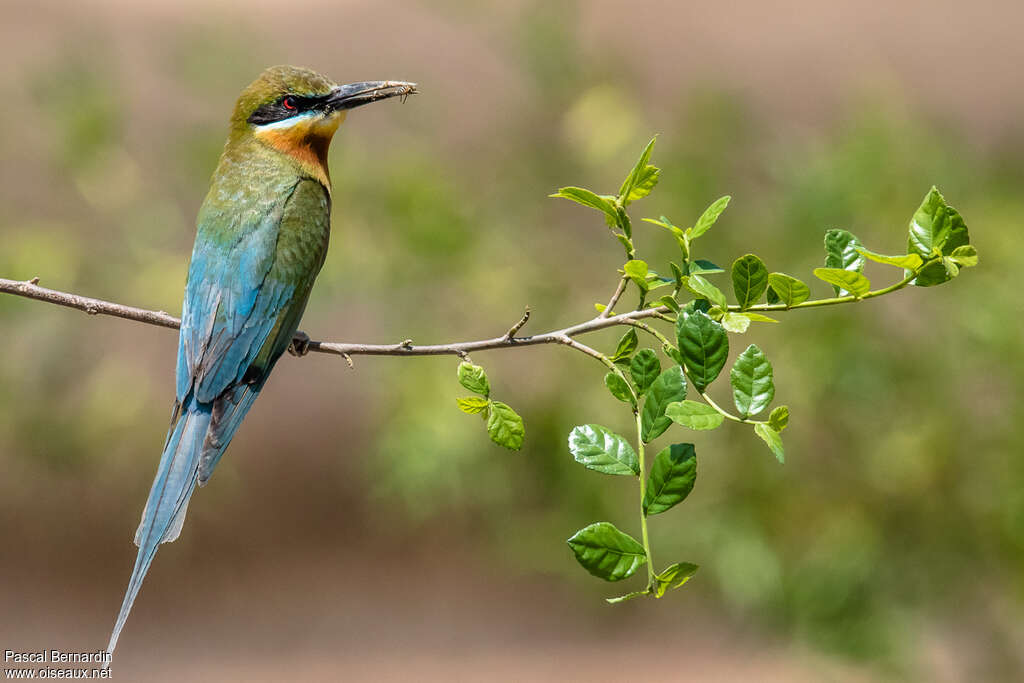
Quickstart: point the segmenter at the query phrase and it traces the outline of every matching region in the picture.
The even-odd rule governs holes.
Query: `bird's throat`
[[[330,183],[327,159],[329,146],[334,134],[344,119],[346,112],[340,111],[325,117],[321,116],[298,117],[273,124],[256,127],[255,138],[291,158],[307,174],[320,182],[330,192]]]

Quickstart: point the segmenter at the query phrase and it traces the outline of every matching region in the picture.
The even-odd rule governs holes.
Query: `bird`
[[[179,337],[172,416],[157,470],[134,540],[139,550],[107,648],[107,666],[159,545],[178,539],[194,489],[206,484],[275,365],[286,350],[302,355],[308,348],[308,337],[296,334],[315,279],[324,263],[329,239],[332,192],[327,160],[329,144],[350,109],[395,96],[404,98],[417,92],[417,84],[403,81],[368,81],[339,85],[312,70],[290,66],[269,67],[241,92],[231,116],[228,138],[197,217],[197,230],[186,282]]]

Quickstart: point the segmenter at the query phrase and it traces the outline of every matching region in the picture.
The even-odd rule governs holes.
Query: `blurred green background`
[[[642,257],[661,268],[675,247],[638,218],[663,214],[684,225],[722,193],[735,197],[700,254],[721,264],[753,250],[772,268],[806,278],[823,261],[823,230],[843,226],[877,252],[899,253],[910,215],[933,182],[966,217],[982,266],[937,289],[912,289],[867,304],[790,313],[779,326],[757,326],[733,347],[756,341],[774,362],[778,399],[792,409],[784,468],[743,428],[664,438],[694,439],[702,464],[697,487],[683,506],[651,522],[658,564],[679,560],[702,565],[695,581],[665,599],[607,606],[616,589],[581,572],[563,539],[597,518],[635,533],[634,488],[583,470],[566,453],[566,434],[581,421],[626,429],[629,416],[607,396],[597,364],[565,349],[542,347],[473,356],[489,370],[495,396],[520,410],[528,429],[522,453],[491,445],[477,419],[457,412],[454,358],[373,358],[285,357],[209,486],[195,497],[183,537],[161,550],[120,643],[114,677],[123,680],[850,680],[1008,681],[1024,679],[1024,351],[1014,265],[1024,251],[1024,97],[1015,68],[1024,58],[1021,4],[996,0],[964,6],[923,2],[648,3],[446,2],[175,3],[144,8],[117,0],[4,4],[0,165],[0,276],[144,307],[178,312],[198,207],[219,154],[235,95],[268,64],[308,65],[339,80],[418,80],[422,95],[353,112],[332,146],[335,235],[302,327],[318,340],[425,343],[480,338],[503,332],[530,304],[534,333],[585,319],[609,296],[623,254],[595,213],[545,196],[568,183],[613,192],[652,132],[663,181],[633,212]],[[0,381],[0,648],[94,650],[105,643],[136,552],[131,540],[157,461],[170,408],[176,334],[2,295]],[[611,350],[616,333],[587,341]]]

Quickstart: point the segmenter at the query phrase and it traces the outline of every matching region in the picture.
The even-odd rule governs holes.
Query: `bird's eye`
[[[286,96],[281,102],[283,107],[288,110],[293,111],[297,110],[297,104],[296,99],[290,96]]]

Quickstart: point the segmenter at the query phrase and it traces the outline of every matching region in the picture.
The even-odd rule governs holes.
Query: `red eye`
[[[295,111],[297,108],[297,104],[295,98],[288,96],[282,100],[282,104],[286,109]]]

